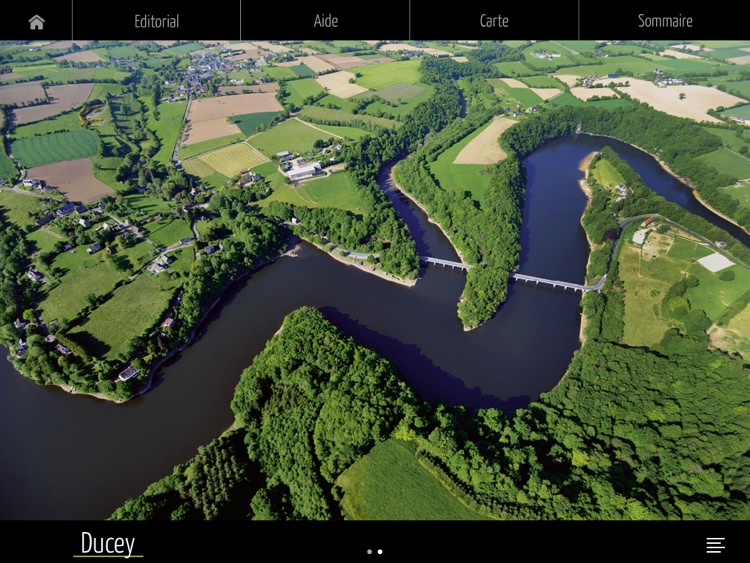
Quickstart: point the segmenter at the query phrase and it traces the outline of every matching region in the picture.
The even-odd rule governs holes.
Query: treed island
[[[419,278],[420,258],[409,230],[378,183],[378,172],[392,163],[394,183],[438,224],[469,268],[456,312],[465,330],[480,330],[507,298],[510,275],[518,270],[526,174],[523,159],[552,139],[583,133],[617,138],[649,152],[692,187],[702,203],[743,229],[750,228],[750,70],[741,60],[741,45],[604,42],[307,42],[191,43],[187,42],[0,44],[0,99],[4,142],[0,160],[0,336],[17,371],[39,383],[121,402],[148,390],[159,364],[190,343],[202,321],[234,282],[277,259],[302,238],[348,263],[400,283],[412,284]],[[592,248],[585,283],[604,286],[582,297],[582,343],[557,387],[517,412],[473,408],[418,397],[391,362],[352,340],[312,307],[294,311],[240,378],[232,403],[234,427],[114,512],[113,519],[748,519],[750,427],[750,249],[736,237],[655,194],[629,165],[607,147],[587,161],[584,188],[590,198],[582,222]]]

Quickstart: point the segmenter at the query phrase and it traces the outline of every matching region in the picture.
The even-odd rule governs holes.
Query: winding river
[[[333,323],[393,361],[416,390],[426,396],[478,407],[494,406],[510,410],[526,404],[557,384],[578,345],[580,294],[517,284],[511,285],[508,299],[493,319],[475,331],[463,332],[455,308],[464,283],[464,274],[438,268],[427,268],[415,288],[392,284],[331,259],[304,243],[297,258],[284,258],[234,286],[204,324],[196,341],[160,372],[155,389],[123,406],[66,393],[56,388],[42,388],[20,376],[8,361],[0,359],[0,519],[99,519],[107,517],[121,503],[165,475],[228,427],[233,419],[229,404],[240,374],[278,328],[285,315],[304,304],[319,307]],[[721,226],[728,225],[694,201],[688,189],[663,170],[653,158],[616,140],[582,135],[552,141],[526,159],[528,182],[522,237],[521,273],[582,283],[589,249],[579,220],[587,200],[579,187],[579,163],[588,153],[610,144],[656,191],[692,210],[691,206]],[[439,230],[403,196],[390,194],[416,239],[420,254],[456,260],[455,252]]]

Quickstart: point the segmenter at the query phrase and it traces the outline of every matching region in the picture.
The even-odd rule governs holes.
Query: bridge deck
[[[509,275],[511,279],[519,281],[539,283],[550,285],[554,288],[561,287],[564,289],[571,289],[582,292],[591,291],[601,291],[607,275],[603,276],[596,285],[590,286],[575,283],[549,279],[517,273],[513,273]],[[446,267],[457,268],[466,271],[472,267],[472,265],[459,262],[424,256],[420,256],[420,262],[427,264],[440,265]]]

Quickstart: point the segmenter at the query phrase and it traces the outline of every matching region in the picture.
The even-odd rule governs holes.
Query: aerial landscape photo
[[[750,509],[750,41],[192,41],[0,41],[0,338],[4,353],[0,365],[0,520],[649,520],[749,520]]]

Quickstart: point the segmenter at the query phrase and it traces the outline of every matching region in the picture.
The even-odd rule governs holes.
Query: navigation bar
[[[265,39],[282,41],[299,40],[504,40],[540,39],[623,40],[656,40],[741,39],[747,37],[747,27],[741,18],[728,18],[721,11],[692,8],[683,3],[656,1],[603,6],[599,0],[561,0],[555,3],[499,3],[482,0],[464,5],[454,2],[448,11],[431,0],[383,0],[366,4],[339,0],[307,5],[239,0],[214,4],[208,3],[189,6],[185,3],[136,0],[130,3],[105,6],[92,0],[69,0],[56,4],[5,14],[0,40],[22,41],[45,40],[226,40]]]

